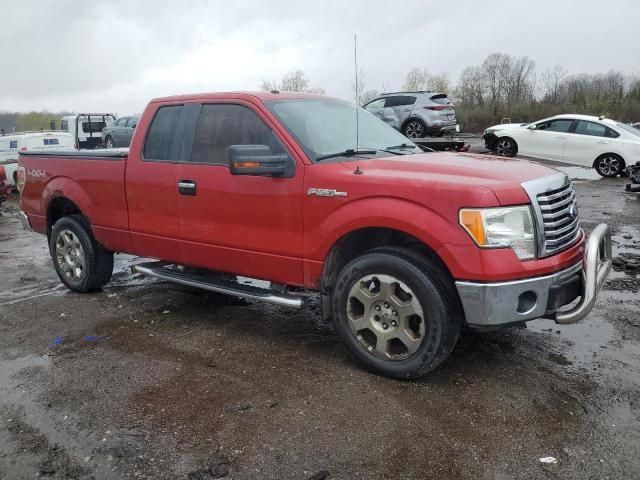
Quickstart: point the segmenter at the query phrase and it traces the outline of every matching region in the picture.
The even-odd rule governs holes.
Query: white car
[[[601,176],[612,177],[622,173],[627,165],[635,164],[640,158],[640,131],[626,124],[602,117],[564,114],[548,118],[528,124],[506,124],[496,125],[486,129],[483,136],[486,146],[499,155],[508,156],[520,155],[595,168]]]
[[[58,131],[33,131],[31,132],[17,132],[4,135],[0,135],[0,164],[4,167],[8,183],[15,188],[17,181],[18,152],[23,151],[56,150],[64,150],[75,149],[73,138],[70,134]]]

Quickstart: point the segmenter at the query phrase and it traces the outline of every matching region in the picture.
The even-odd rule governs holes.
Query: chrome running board
[[[133,272],[165,280],[179,284],[252,300],[256,300],[281,306],[298,309],[304,307],[304,298],[283,293],[276,292],[272,289],[239,283],[232,275],[215,272],[190,272],[182,270],[180,266],[168,264],[164,262],[151,262],[131,266]]]

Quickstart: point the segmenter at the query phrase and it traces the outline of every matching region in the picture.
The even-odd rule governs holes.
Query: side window
[[[68,131],[68,121],[66,120],[62,120],[61,119],[60,130],[64,131]]]
[[[131,128],[135,128],[137,124],[137,120],[139,120],[135,117],[129,117],[127,123],[127,127]]]
[[[117,119],[115,123],[114,122],[114,126],[121,127],[125,126],[126,120],[128,118],[124,117],[120,117],[122,118]]]
[[[606,135],[604,136],[611,138],[616,138],[620,136],[617,132],[612,129],[608,127],[606,127]]]
[[[159,108],[154,117],[148,132],[143,151],[144,160],[177,160],[177,150],[173,148],[175,133],[180,115],[183,108],[182,104],[173,106],[164,106]],[[173,150],[176,150],[175,154]]]
[[[203,106],[197,124],[194,136],[191,161],[219,165],[228,165],[227,148],[232,145],[266,145],[270,147],[273,154],[286,153],[282,144],[276,136],[258,115],[247,107],[231,104],[209,104]]]
[[[17,149],[18,147],[18,141],[16,140],[11,140],[9,143],[9,148],[12,149]]]
[[[386,98],[382,98],[377,100],[376,100],[369,103],[363,107],[368,111],[374,111],[382,109],[385,105]]]
[[[559,119],[557,120],[552,120],[543,124],[547,126],[544,128],[538,127],[538,129],[543,129],[548,131],[566,133],[568,132],[570,127],[574,120],[568,119]]]
[[[385,107],[396,107],[400,106],[413,105],[416,100],[416,96],[393,96],[391,97],[387,97],[386,100]]]
[[[607,128],[603,125],[588,121],[580,120],[577,124],[575,131],[576,134],[603,137],[607,136]]]

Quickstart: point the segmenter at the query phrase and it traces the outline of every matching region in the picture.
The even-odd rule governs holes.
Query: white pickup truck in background
[[[74,115],[66,116],[61,119],[60,126],[60,130],[67,132],[71,135],[74,141],[76,149],[93,149],[102,147],[102,130],[106,127],[110,126],[116,119],[115,115],[108,113],[82,113]]]

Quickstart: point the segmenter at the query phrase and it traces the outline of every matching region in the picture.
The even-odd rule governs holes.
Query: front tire
[[[624,170],[625,166],[625,162],[619,155],[613,154],[604,154],[597,158],[594,165],[599,175],[603,177],[614,177],[621,174]]]
[[[114,142],[111,136],[107,136],[105,139],[105,147],[108,148],[114,148],[115,146]]]
[[[502,137],[497,140],[494,148],[496,154],[500,156],[511,157],[515,156],[517,152],[517,146],[516,142],[512,139],[507,137]]]
[[[87,221],[79,214],[59,219],[52,228],[49,244],[51,256],[57,273],[61,281],[71,290],[82,293],[101,288],[110,280],[113,270],[113,253],[106,250],[95,241]]]
[[[458,338],[463,318],[459,300],[452,293],[452,286],[447,284],[448,273],[443,271],[436,263],[405,249],[386,248],[371,251],[349,262],[339,274],[331,299],[332,312],[337,333],[348,351],[360,365],[373,372],[394,378],[409,379],[423,376],[435,369],[449,356]]]
[[[402,133],[408,138],[414,139],[419,138],[424,138],[426,135],[427,128],[425,123],[419,119],[414,118],[408,120],[404,125],[402,129]]]

